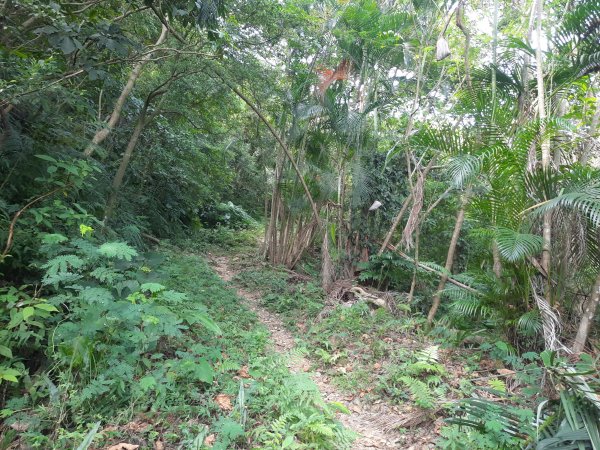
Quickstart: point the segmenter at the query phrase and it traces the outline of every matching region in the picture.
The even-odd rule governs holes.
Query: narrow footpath
[[[364,402],[357,396],[343,393],[331,384],[327,376],[319,372],[308,373],[319,388],[324,399],[329,402],[338,402],[342,404],[349,410],[350,414],[338,413],[338,420],[346,427],[359,435],[352,448],[356,450],[371,449],[417,449],[403,443],[402,435],[396,429],[402,418],[391,406],[381,402],[370,403]],[[255,312],[259,319],[270,332],[273,349],[279,353],[289,355],[294,352],[295,342],[291,333],[286,330],[282,320],[277,314],[268,311],[260,305],[260,294],[247,291],[234,286],[248,308]],[[213,264],[213,268],[224,281],[231,282],[236,273],[232,268],[227,257],[211,255],[210,259]],[[310,361],[297,355],[297,351],[293,357],[289,357],[288,367],[292,373],[306,372],[310,371]]]

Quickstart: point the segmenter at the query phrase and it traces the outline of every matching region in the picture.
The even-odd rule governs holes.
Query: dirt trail
[[[327,376],[319,372],[314,372],[309,374],[319,388],[324,399],[329,402],[338,402],[346,406],[352,412],[348,414],[338,414],[338,419],[343,425],[359,434],[352,448],[356,450],[371,449],[407,449],[416,448],[403,443],[403,436],[393,428],[401,421],[401,416],[388,405],[382,402],[378,403],[364,402],[356,395],[342,393],[331,384]],[[238,295],[244,299],[247,306],[256,313],[259,319],[270,331],[272,343],[275,351],[286,354],[295,348],[294,338],[286,329],[280,317],[276,314],[268,311],[259,305],[260,294],[246,291],[237,287]],[[224,281],[230,281],[237,274],[231,266],[227,257],[211,256],[213,268]],[[301,357],[295,356],[289,359],[288,367],[292,373],[307,372],[310,368],[309,361]]]

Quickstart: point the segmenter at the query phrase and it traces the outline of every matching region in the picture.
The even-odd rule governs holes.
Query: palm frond
[[[600,227],[600,180],[596,180],[589,183],[574,186],[570,187],[568,191],[560,193],[555,197],[535,205],[528,210],[533,214],[540,215],[552,211],[558,208],[563,208],[578,211],[587,217],[595,227]]]
[[[533,256],[541,251],[543,241],[542,237],[537,235],[520,233],[514,230],[501,227],[497,229],[496,238],[499,251],[502,257],[511,262],[517,262],[529,256]]]
[[[518,319],[516,328],[518,332],[525,336],[534,336],[538,334],[542,331],[542,320],[539,311],[536,309],[534,309],[529,311],[524,314]]]
[[[446,165],[446,168],[454,185],[458,188],[460,188],[469,183],[478,175],[482,166],[482,159],[477,156],[469,154],[461,154],[451,157]]]

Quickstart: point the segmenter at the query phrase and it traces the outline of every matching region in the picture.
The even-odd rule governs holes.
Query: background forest
[[[323,400],[307,380],[290,373],[278,355],[268,350],[268,332],[211,270],[204,258],[218,252],[246,262],[236,282],[261,292],[264,307],[281,314],[314,366],[328,373],[342,389],[401,406],[411,419],[394,426],[413,438],[388,448],[474,448],[600,449],[600,383],[598,368],[600,281],[600,96],[600,0],[134,0],[4,0],[0,5],[0,365],[0,448],[103,448],[128,439],[143,448],[361,448],[336,418],[345,406]],[[144,430],[123,427],[143,420]]]

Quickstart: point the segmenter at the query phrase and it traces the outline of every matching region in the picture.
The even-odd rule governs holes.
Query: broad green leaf
[[[84,439],[81,443],[77,448],[76,450],[87,450],[92,443],[93,440],[98,431],[101,424],[101,422],[96,422],[92,428],[87,434]]]
[[[33,307],[27,306],[29,307],[25,307],[22,311],[24,321],[25,320],[27,320],[35,314],[35,311]]]
[[[194,373],[198,380],[207,383],[212,383],[214,375],[214,372],[212,368],[206,360],[200,359],[195,365]]]
[[[7,358],[12,358],[13,356],[11,349],[9,347],[2,345],[0,345],[0,355],[4,356]]]
[[[163,285],[158,283],[154,283],[150,282],[151,283],[145,283],[140,286],[140,291],[148,291],[152,293],[157,293],[162,291],[166,289],[167,288]]]
[[[14,369],[3,366],[0,366],[0,384],[2,380],[10,381],[15,383],[18,382],[18,378],[21,374],[20,372]]]
[[[58,312],[58,309],[53,305],[46,303],[40,303],[33,306],[36,308],[44,311],[51,312]]]

